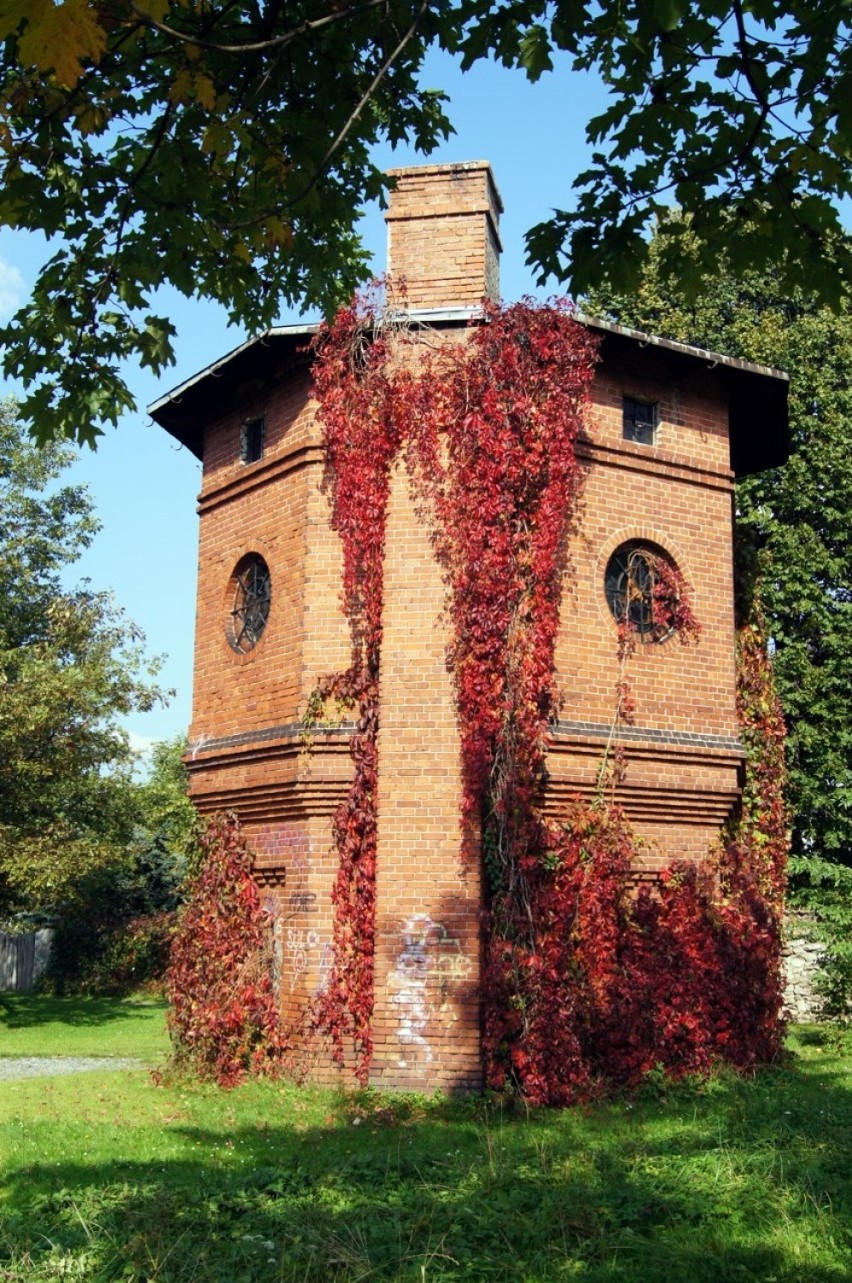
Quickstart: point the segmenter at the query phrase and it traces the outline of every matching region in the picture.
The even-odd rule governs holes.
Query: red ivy
[[[340,535],[343,548],[343,603],[352,636],[352,662],[347,672],[323,678],[314,694],[313,705],[330,699],[356,711],[356,728],[349,745],[355,768],[350,793],[335,815],[332,831],[339,862],[333,890],[333,966],[314,1013],[314,1026],[330,1034],[335,1060],[343,1062],[345,1040],[352,1039],[357,1080],[366,1083],[372,1051],[373,963],[375,928],[377,749],[385,529],[391,470],[410,420],[411,377],[399,358],[405,336],[383,324],[376,294],[339,311],[331,325],[322,327],[315,341],[314,378],[324,436],[327,485],[330,491],[333,527]]]
[[[426,362],[412,450],[415,475],[431,509],[436,550],[450,590],[452,637],[448,657],[453,676],[461,734],[465,817],[478,819],[485,801],[504,831],[518,803],[529,809],[541,785],[547,727],[553,713],[553,653],[558,622],[566,539],[581,481],[575,446],[597,355],[597,341],[573,319],[568,305],[539,306],[525,301],[504,309],[486,303],[484,323],[475,328],[466,343],[443,348]]]
[[[351,669],[319,683],[318,699],[330,696],[357,710],[353,786],[333,825],[340,865],[334,890],[334,966],[316,1014],[342,1060],[345,1038],[353,1038],[358,1076],[365,1081],[370,1061],[375,923],[376,780],[385,518],[392,466],[403,450],[448,585],[451,638],[448,655],[460,724],[464,821],[480,823],[488,882],[483,1045],[488,1082],[497,1088],[512,1084],[534,1103],[565,1103],[592,1095],[608,1083],[633,1083],[656,1065],[674,1075],[705,1070],[720,1056],[745,1070],[776,1055],[780,1042],[779,919],[785,850],[780,719],[767,659],[757,633],[741,634],[739,707],[750,760],[742,815],[723,846],[700,867],[675,866],[664,873],[659,888],[634,894],[630,878],[636,844],[618,808],[598,805],[578,809],[563,827],[546,824],[541,809],[548,724],[554,712],[553,663],[565,550],[582,478],[574,449],[596,357],[595,342],[564,305],[485,306],[485,317],[463,343],[416,347],[411,336],[383,323],[372,301],[346,310],[317,337],[315,374],[325,438],[333,522],[344,543],[343,600],[353,634]],[[692,640],[699,632],[680,573],[660,557],[654,570],[654,627]],[[635,640],[626,626],[619,639],[618,718],[629,719],[632,702],[623,669]]]
[[[173,941],[166,985],[170,1006],[168,1022],[178,1061],[187,1061],[200,1076],[214,1079],[222,1086],[234,1086],[247,1074],[270,1074],[277,1070],[285,1047],[271,975],[271,921],[261,906],[258,891],[251,875],[252,858],[234,814],[214,816],[201,840],[202,856],[200,871],[188,903],[181,915]]]
[[[739,627],[737,645],[737,705],[743,743],[747,754],[747,768],[739,830],[743,839],[755,853],[755,871],[762,893],[773,903],[780,904],[786,889],[786,866],[789,832],[789,817],[784,798],[786,775],[784,752],[785,727],[783,711],[774,686],[764,620],[759,605],[754,604],[750,618]]]

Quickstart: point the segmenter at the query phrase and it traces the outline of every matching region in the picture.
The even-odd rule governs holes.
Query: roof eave
[[[273,327],[258,336],[247,340],[186,380],[148,406],[148,413],[154,421],[168,432],[201,461],[203,457],[203,438],[207,407],[217,401],[216,388],[224,378],[232,384],[262,370],[273,346],[284,345],[296,358],[319,328],[318,324]]]
[[[730,433],[731,467],[736,477],[746,476],[784,464],[789,454],[788,394],[789,380],[785,372],[635,330],[578,312],[575,318],[587,328],[600,334],[604,345],[635,345],[657,349],[674,361],[700,365],[718,371],[728,393]],[[212,407],[222,405],[218,389],[225,378],[231,386],[252,376],[273,379],[282,375],[280,355],[291,356],[291,364],[308,364],[307,346],[320,327],[318,323],[274,327],[243,343],[152,403],[147,410],[153,419],[200,460],[203,455],[203,428]],[[410,311],[404,315],[411,325],[445,328],[468,324],[483,319],[482,307],[465,307]],[[277,348],[275,361],[270,359]]]

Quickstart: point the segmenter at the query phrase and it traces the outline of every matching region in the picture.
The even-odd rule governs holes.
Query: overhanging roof
[[[577,319],[601,336],[602,357],[638,347],[656,349],[664,353],[675,368],[702,368],[715,370],[727,392],[729,409],[729,432],[731,467],[737,477],[746,476],[784,464],[789,456],[788,375],[783,371],[645,333],[578,313]]]
[[[701,368],[715,370],[727,392],[729,409],[731,467],[738,478],[783,464],[789,455],[788,376],[782,371],[644,333],[578,313],[577,320],[600,336],[603,359],[640,348],[652,348],[664,354],[673,367],[687,371]],[[148,406],[152,418],[201,460],[204,428],[211,416],[221,410],[224,396],[239,385],[270,385],[297,368],[308,368],[311,359],[307,347],[318,328],[317,323],[274,327],[254,339],[249,339]],[[409,322],[439,327],[463,324],[481,317],[481,309],[468,307],[408,313]]]
[[[265,382],[273,382],[299,365],[309,366],[309,354],[304,350],[318,328],[317,324],[272,327],[257,337],[247,340],[186,380],[148,406],[149,415],[201,461],[203,454],[203,436],[205,426],[211,416],[222,408],[223,396],[234,386],[259,379]]]

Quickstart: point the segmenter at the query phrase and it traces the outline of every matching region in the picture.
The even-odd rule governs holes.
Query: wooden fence
[[[0,992],[12,990],[28,992],[32,990],[45,968],[49,958],[52,930],[47,928],[21,935],[10,935],[0,931]]]

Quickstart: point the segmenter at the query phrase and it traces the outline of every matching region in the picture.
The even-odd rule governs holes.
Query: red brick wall
[[[331,963],[332,814],[351,777],[346,731],[317,731],[309,756],[300,749],[298,723],[318,676],[347,667],[350,635],[340,605],[341,552],[322,487],[322,454],[308,377],[298,371],[265,388],[234,389],[206,430],[201,516],[194,716],[191,731],[191,793],[202,810],[234,805],[246,822],[264,895],[275,912],[279,982],[285,1014],[295,1021],[322,984]],[[703,628],[698,645],[683,648],[676,639],[640,645],[628,668],[638,711],[626,737],[627,773],[619,795],[646,844],[642,868],[651,870],[670,857],[701,857],[737,798],[740,753],[736,745],[730,477],[725,400],[717,376],[696,364],[688,377],[670,367],[664,352],[638,348],[598,369],[582,454],[588,475],[570,547],[556,660],[563,710],[549,756],[549,810],[557,816],[577,793],[593,791],[613,710],[618,676],[616,627],[603,594],[608,556],[623,540],[646,538],[665,548],[692,585],[694,610]],[[459,830],[460,790],[458,736],[445,657],[444,590],[427,533],[416,516],[402,471],[395,478],[388,517],[379,760],[376,980],[374,1081],[420,1089],[465,1087],[479,1082],[480,871],[478,858]],[[411,305],[430,308],[475,305],[493,285],[499,198],[486,165],[429,167],[402,174],[389,211],[392,271],[407,275]],[[266,631],[254,651],[237,655],[226,639],[232,571],[249,550],[263,554],[272,577],[272,606]],[[653,447],[622,441],[622,395],[658,401],[661,421]],[[246,466],[239,461],[239,426],[257,413],[267,417],[264,459]],[[313,1045],[320,1070],[324,1048]]]
[[[302,371],[242,401],[239,391],[206,430],[203,483],[200,501],[199,576],[193,716],[189,760],[192,797],[201,810],[237,809],[247,829],[264,895],[275,912],[282,998],[287,1018],[295,1021],[328,970],[331,944],[330,887],[335,873],[330,834],[332,812],[345,795],[351,773],[347,732],[317,731],[310,757],[303,751],[299,728],[307,697],[321,674],[345,667],[349,657],[349,630],[340,605],[340,542],[329,526],[327,500],[321,492],[323,461],[309,376]],[[272,588],[269,620],[258,645],[246,654],[237,653],[227,640],[233,569],[246,552],[260,552],[269,566]],[[240,463],[240,429],[244,420],[264,414],[266,433],[263,459],[251,464]]]
[[[457,726],[450,678],[445,663],[446,632],[440,620],[445,590],[425,531],[414,515],[405,469],[397,468],[388,512],[379,753],[375,1050],[371,1081],[413,1089],[479,1086],[479,964],[480,866],[477,852],[462,842],[460,827],[461,785]]]
[[[617,629],[604,595],[604,575],[609,558],[621,542],[646,539],[667,551],[691,585],[692,606],[702,628],[698,642],[684,647],[676,638],[638,645],[625,670],[636,705],[635,724],[622,740],[628,764],[621,800],[640,833],[658,845],[648,851],[647,864],[704,853],[739,794],[735,691],[732,541],[732,476],[728,465],[727,408],[719,383],[709,371],[674,381],[663,354],[648,353],[600,366],[593,388],[591,413],[581,449],[587,471],[577,530],[570,542],[570,560],[556,653],[557,677],[563,700],[562,726],[549,759],[553,799],[594,790],[605,730],[612,723],[619,672]],[[622,440],[622,395],[630,395],[659,403],[660,420],[653,447]],[[645,728],[668,736],[663,742],[641,734]]]

